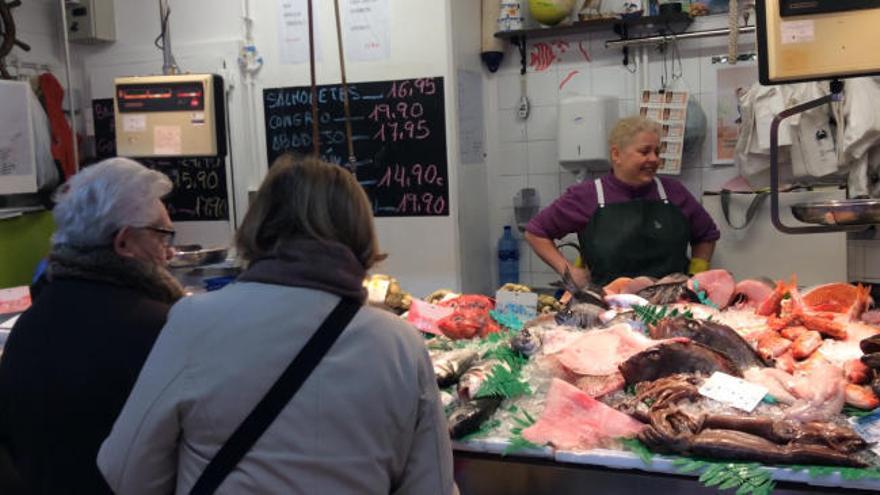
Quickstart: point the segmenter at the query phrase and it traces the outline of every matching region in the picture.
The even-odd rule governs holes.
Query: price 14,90
[[[376,187],[379,188],[387,188],[395,185],[404,188],[412,186],[421,186],[425,185],[444,186],[444,178],[439,175],[438,167],[434,164],[424,165],[417,163],[409,166],[403,166],[399,164],[395,164],[387,166],[383,175]]]

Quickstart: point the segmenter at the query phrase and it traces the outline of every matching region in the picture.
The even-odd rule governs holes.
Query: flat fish
[[[747,341],[731,328],[723,324],[679,317],[665,319],[650,329],[650,336],[655,339],[664,339],[676,337],[685,337],[693,341],[704,345],[724,354],[735,362],[740,369],[771,366],[772,362],[762,358]]]
[[[632,356],[621,364],[619,368],[628,385],[646,381],[652,381],[678,373],[701,373],[709,375],[717,370],[740,378],[743,374],[737,364],[725,355],[701,344],[693,342],[664,342]]]

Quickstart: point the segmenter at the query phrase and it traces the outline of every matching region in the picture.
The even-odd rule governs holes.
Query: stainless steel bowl
[[[834,200],[796,204],[791,206],[792,213],[797,220],[806,223],[825,225],[867,225],[880,224],[880,200],[874,199],[857,199],[853,200]]]
[[[188,245],[184,246],[175,246],[175,254],[169,263],[170,267],[175,268],[191,267],[215,264],[225,261],[228,253],[228,248],[222,247],[203,248],[199,245]]]

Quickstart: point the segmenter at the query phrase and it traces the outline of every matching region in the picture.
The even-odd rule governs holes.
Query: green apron
[[[586,227],[578,234],[582,258],[590,270],[593,283],[604,285],[619,277],[634,277],[643,275],[660,277],[673,273],[685,273],[689,262],[686,254],[690,236],[689,223],[677,206],[669,203],[662,182],[655,177],[660,201],[639,199],[606,205],[601,179],[595,179],[598,207]]]

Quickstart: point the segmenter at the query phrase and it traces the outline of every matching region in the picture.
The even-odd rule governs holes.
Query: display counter
[[[508,455],[501,455],[507,446],[506,441],[487,439],[453,443],[455,462],[455,477],[462,494],[503,495],[551,493],[557,495],[595,493],[717,494],[719,490],[713,487],[705,487],[697,480],[698,474],[682,475],[673,464],[674,458],[657,455],[648,466],[636,455],[626,451],[595,449],[589,452],[554,452],[550,448],[526,450]],[[812,477],[805,472],[778,468],[769,468],[777,485],[772,493],[776,495],[791,494],[841,493],[845,489],[846,493],[880,493],[880,479],[845,480],[837,473],[824,477]]]

